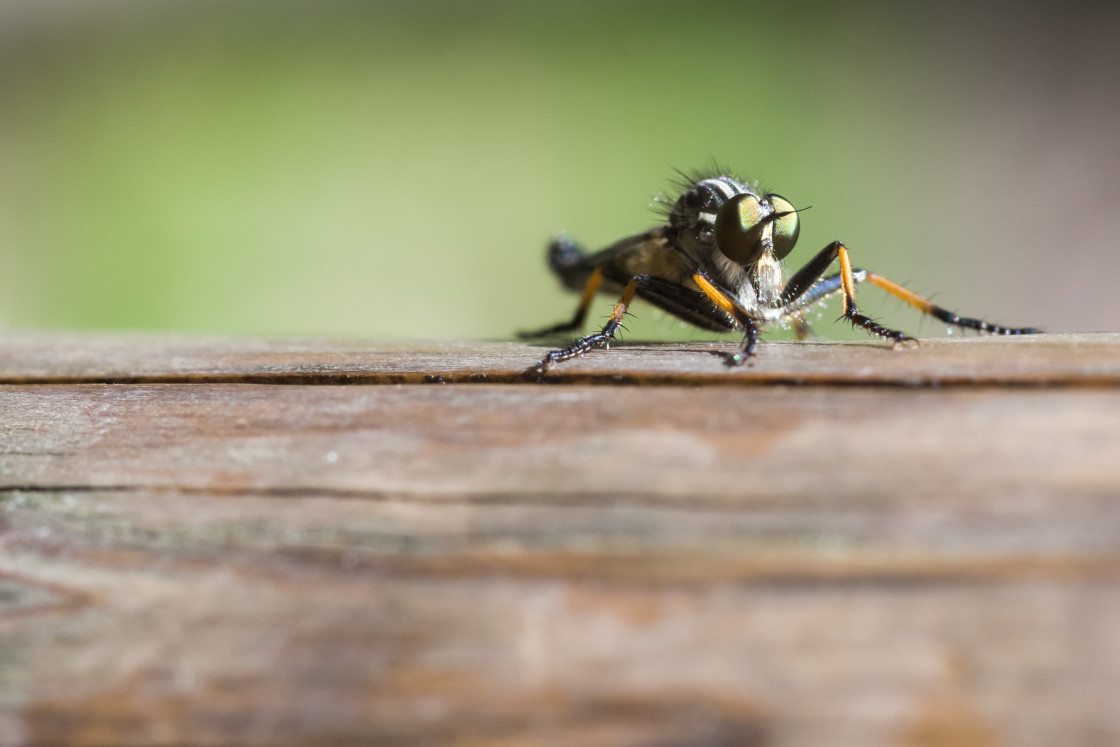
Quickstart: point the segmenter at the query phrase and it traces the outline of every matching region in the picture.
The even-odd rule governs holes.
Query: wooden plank
[[[303,383],[366,384],[445,382],[521,383],[524,370],[539,360],[550,347],[523,343],[475,341],[377,342],[354,340],[267,340],[140,335],[60,336],[8,333],[0,336],[0,383]],[[922,340],[917,347],[895,350],[882,342],[764,342],[753,366],[726,367],[723,355],[736,349],[736,343],[628,343],[557,366],[546,378],[558,382],[706,385],[838,384],[942,386],[955,385],[1120,385],[1120,333],[1088,333],[1017,337],[978,337]]]
[[[753,369],[725,370],[707,346],[637,346],[573,362],[564,387],[530,386],[518,374],[541,350],[512,344],[420,346],[14,335],[0,344],[0,605],[0,744],[526,744],[991,745],[1112,744],[1120,740],[1120,406],[1115,335],[1065,336],[1030,342],[978,339],[895,352],[872,345],[767,345]],[[463,382],[480,367],[500,381],[426,386],[331,386],[347,373],[371,384],[449,373]],[[660,386],[596,386],[618,378]],[[831,384],[811,384],[822,366]]]
[[[547,387],[483,385],[428,387],[352,387],[219,385],[63,386],[3,387],[4,416],[10,440],[0,459],[0,487],[27,490],[113,487],[224,493],[259,491],[354,493],[363,496],[519,495],[576,496],[584,503],[622,495],[640,496],[643,501],[740,501],[751,495],[819,503],[826,498],[865,501],[889,496],[1000,501],[1012,496],[1101,495],[1115,488],[1120,391],[1109,389],[1012,390],[998,393],[960,389],[736,388]]]

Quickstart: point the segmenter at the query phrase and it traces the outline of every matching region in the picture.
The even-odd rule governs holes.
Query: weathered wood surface
[[[469,383],[521,383],[523,371],[550,348],[509,342],[427,341],[381,343],[359,340],[265,340],[245,338],[152,337],[139,335],[49,336],[10,333],[0,338],[0,383],[255,383],[302,384]],[[568,362],[549,373],[549,381],[569,383],[615,383],[709,385],[803,384],[937,386],[953,385],[1120,386],[1120,334],[1092,333],[1000,338],[924,339],[919,347],[896,350],[880,342],[816,342],[764,343],[754,365],[735,368],[724,365],[723,355],[736,349],[735,343],[676,343],[628,344]]]
[[[402,744],[1113,745],[1120,739],[1120,334],[929,342],[900,352],[875,344],[770,344],[753,368],[725,369],[711,344],[629,346],[567,364],[549,375],[569,386],[529,384],[519,375],[544,349],[509,343],[380,344],[118,336],[0,335],[0,744]]]

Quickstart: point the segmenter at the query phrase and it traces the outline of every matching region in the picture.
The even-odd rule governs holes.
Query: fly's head
[[[768,261],[781,260],[791,252],[799,236],[799,221],[796,209],[784,198],[775,194],[758,195],[748,192],[739,194],[726,201],[719,209],[715,219],[714,234],[718,250],[728,258],[748,269],[754,267],[764,258]]]
[[[799,222],[796,210],[785,198],[775,194],[761,194],[752,187],[724,176],[696,181],[680,196],[669,213],[669,221],[681,249],[693,257],[707,257],[715,250],[749,272],[765,257],[767,261],[780,261],[791,251],[798,238]]]

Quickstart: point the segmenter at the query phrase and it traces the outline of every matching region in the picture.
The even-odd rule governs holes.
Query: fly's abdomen
[[[568,289],[579,291],[585,286],[594,268],[585,263],[587,256],[579,244],[566,235],[562,234],[554,238],[549,245],[547,255],[548,264]]]

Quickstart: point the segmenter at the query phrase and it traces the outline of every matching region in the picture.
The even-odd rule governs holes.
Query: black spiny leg
[[[525,372],[528,375],[540,375],[547,371],[552,365],[582,355],[595,347],[608,347],[615,335],[638,289],[650,283],[650,277],[646,275],[636,275],[628,282],[608,321],[600,332],[577,339],[565,348],[548,353],[544,358]]]
[[[758,329],[754,322],[748,318],[744,324],[745,330],[745,335],[742,350],[732,355],[728,359],[728,364],[738,366],[754,357],[759,335]]]
[[[1037,334],[1042,331],[1035,328],[1013,328],[978,319],[961,316],[935,304],[901,285],[882,276],[860,269],[853,269],[852,278],[855,283],[868,282],[882,289],[916,309],[945,323],[964,329],[971,329],[996,335],[1018,335]],[[788,304],[787,315],[795,319],[800,310],[832,294],[842,290],[842,278],[840,274],[834,274],[816,281],[792,303]]]
[[[1038,334],[1041,330],[1033,328],[1011,328],[974,318],[962,317],[935,304],[904,287],[884,277],[868,272],[866,276],[866,280],[902,300],[917,309],[946,323],[964,329],[972,329],[993,334],[1006,335]]]
[[[727,361],[729,365],[741,365],[754,356],[759,334],[757,324],[747,311],[734,301],[729,293],[715,285],[711,278],[703,270],[697,269],[693,274],[693,280],[713,303],[730,315],[743,327],[745,334],[742,350],[728,357]]]
[[[899,331],[882,326],[859,312],[854,293],[855,279],[847,248],[838,240],[824,248],[791,278],[782,293],[781,299],[784,305],[796,306],[798,301],[824,274],[833,261],[839,259],[840,265],[839,277],[843,301],[843,317],[855,326],[896,343],[913,342],[914,338],[910,337]]]

